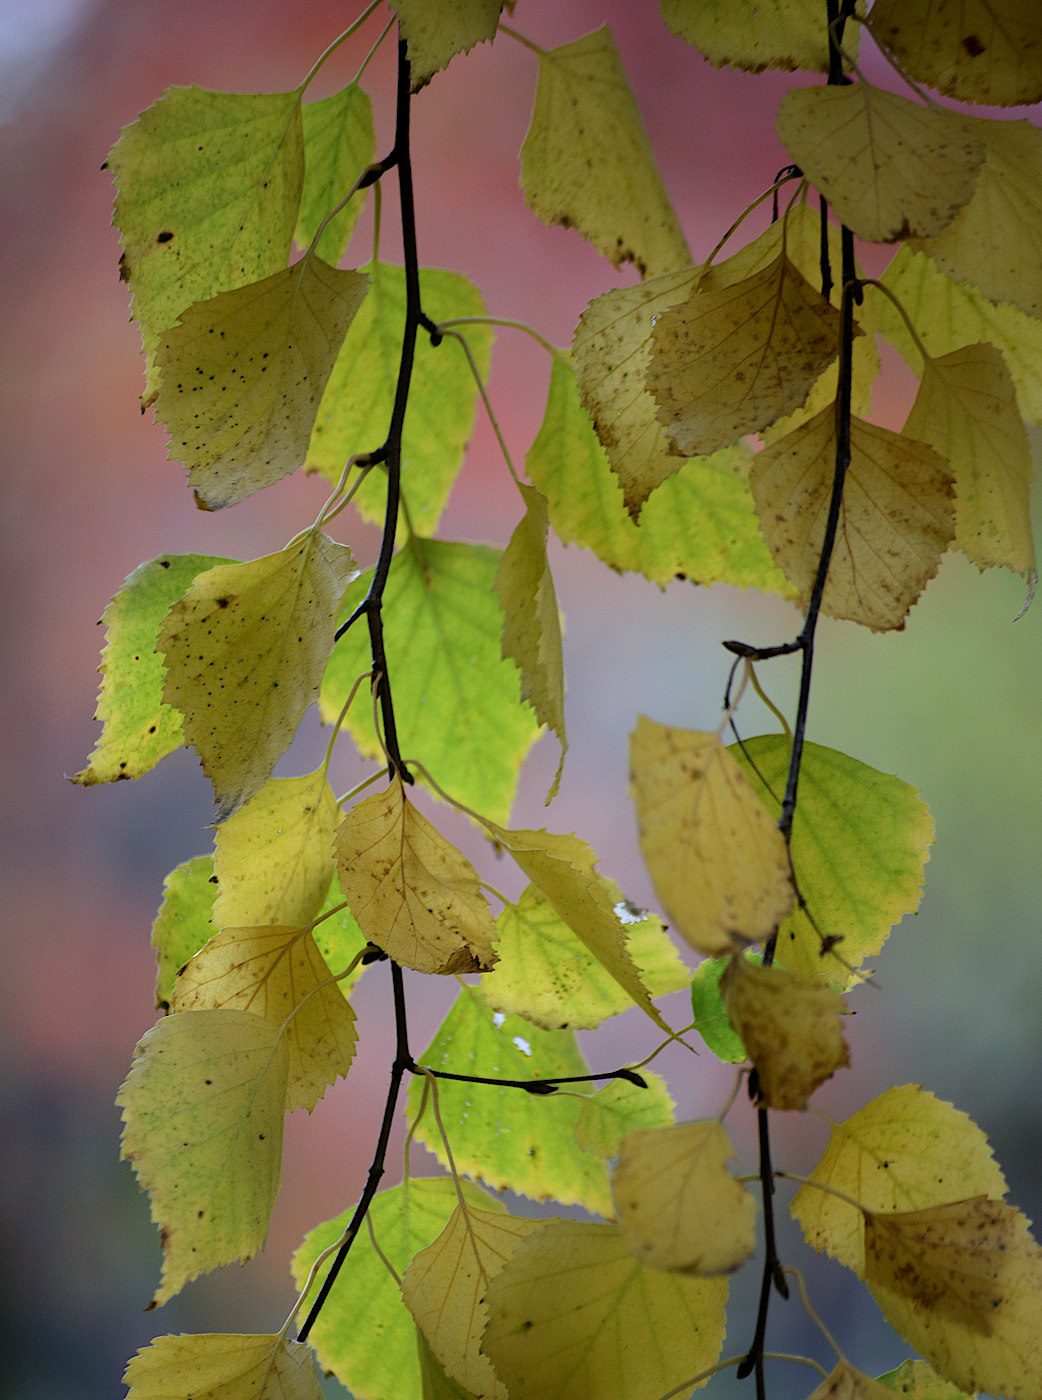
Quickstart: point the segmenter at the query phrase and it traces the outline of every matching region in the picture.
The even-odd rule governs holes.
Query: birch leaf
[[[411,68],[411,92],[417,93],[460,52],[467,53],[478,43],[491,41],[496,33],[504,0],[444,0],[433,6],[429,0],[393,0],[392,7],[398,14],[401,36],[407,42]]]
[[[420,1329],[415,1330],[420,1372],[422,1400],[477,1400],[473,1395],[465,1391],[463,1387],[449,1377],[436,1359],[424,1334]]]
[[[611,33],[606,26],[575,41],[539,54],[539,76],[532,119],[522,147],[521,184],[528,204],[542,221],[574,227],[616,266],[632,261],[643,278],[690,265],[690,254],[664,186]]]
[[[321,397],[348,328],[365,295],[369,280],[359,272],[331,268],[315,256],[307,257],[259,282],[225,292],[185,310],[177,324],[164,333],[156,356],[161,378],[155,413],[171,435],[169,457],[184,462],[190,484],[208,510],[236,504],[303,465]]]
[[[610,1081],[595,1092],[585,1097],[575,1135],[578,1146],[606,1160],[617,1157],[622,1141],[635,1132],[662,1128],[674,1123],[674,1104],[664,1080],[643,1066],[640,1077],[645,1081],[646,1088],[636,1088],[631,1081],[620,1079]]]
[[[936,4],[933,0],[878,0],[871,10],[870,27],[874,37],[895,56],[902,67],[914,79],[962,101],[1008,106],[1042,101],[1042,20],[1034,9],[1018,0],[962,0],[959,5]]]
[[[828,71],[828,49],[817,0],[759,0],[754,4],[728,0],[659,0],[662,19],[673,34],[695,45],[714,67],[732,67],[756,73],[769,69],[804,69],[823,73]],[[845,53],[856,54],[859,25],[851,24],[844,29],[843,44]]]
[[[375,141],[370,98],[358,85],[353,83],[339,92],[302,106],[305,172],[294,238],[301,250],[307,249],[323,220],[338,204],[375,155]],[[327,265],[336,266],[344,253],[365,202],[366,191],[359,191],[325,228],[314,251]]]
[[[184,743],[180,712],[163,702],[164,665],[154,646],[164,616],[200,573],[230,560],[202,555],[163,555],[136,568],[106,608],[101,619],[108,632],[99,670],[102,679],[95,717],[105,726],[86,767],[71,780],[84,785],[139,777]]]
[[[941,555],[955,534],[951,474],[945,462],[929,447],[860,419],[851,419],[851,458],[846,476],[838,530],[822,604],[825,615],[852,620],[877,631],[903,628],[907,613],[939,566]],[[818,566],[834,480],[836,451],[835,414],[831,406],[756,456],[749,481],[767,543],[780,568],[799,589],[804,606],[810,594]]]
[[[636,1256],[651,1267],[700,1276],[732,1273],[749,1257],[755,1246],[756,1203],[748,1190],[731,1176],[726,1163],[735,1154],[730,1139],[720,1123],[710,1121],[674,1125],[630,1134],[621,1145],[613,1179],[613,1194],[622,1233]]]
[[[479,1347],[488,1318],[485,1296],[488,1285],[521,1242],[541,1225],[542,1221],[468,1207],[465,1212],[459,1205],[438,1237],[414,1257],[402,1278],[402,1298],[430,1344],[433,1354],[448,1375],[474,1396],[497,1400],[508,1400],[506,1388]]]
[[[1042,131],[1027,121],[1008,122],[977,118],[973,123],[987,154],[972,198],[936,237],[912,241],[911,246],[927,253],[944,273],[958,280],[971,283],[992,301],[1009,304],[1036,318],[1042,317]],[[1042,57],[1042,25],[1039,26],[1040,57]]]
[[[809,181],[827,198],[837,218],[861,237],[874,242],[890,242],[911,236],[926,237],[940,232],[972,195],[984,155],[984,147],[972,124],[957,114],[937,107],[926,107],[861,81],[853,85],[792,89],[783,98],[776,122],[777,135]]]
[[[330,971],[307,928],[268,927],[260,928],[225,928],[186,964],[173,987],[172,1008],[175,1012],[233,1009],[262,1015],[284,1036],[288,1049],[286,1112],[302,1106],[311,1112],[329,1084],[349,1071],[357,1040],[354,1013],[336,983],[331,981]]]
[[[386,789],[361,801],[350,810],[336,832],[335,847],[341,887],[366,938],[400,964],[424,972],[449,974],[485,970],[494,963],[495,926],[477,875],[469,861],[431,825],[407,799],[400,779]]]
[[[201,1334],[158,1337],[129,1362],[123,1381],[130,1388],[126,1400],[182,1400],[189,1395],[195,1400],[321,1400],[322,1392],[314,1368],[312,1351],[309,1346],[274,1335]]]
[[[636,1400],[654,1400],[717,1362],[724,1337],[728,1280],[686,1278],[646,1267],[631,1254],[617,1226],[560,1219],[548,1221],[526,1238],[488,1287],[489,1320],[483,1346],[514,1400]]]
[[[303,926],[315,917],[323,905],[334,871],[332,840],[341,810],[321,768],[300,778],[270,779],[248,803],[216,829],[214,865],[219,891],[212,915],[220,928],[271,925]]]
[[[257,792],[290,742],[304,712],[318,695],[322,672],[333,645],[334,620],[346,586],[357,574],[350,550],[323,535],[310,533],[283,551],[251,562],[215,568],[200,576],[181,601],[168,611],[156,648],[165,655],[168,673],[163,698],[182,712],[186,740],[195,747],[215,790],[219,821],[225,820]]]
[[[826,1152],[808,1179],[848,1196],[875,1214],[921,1210],[973,1195],[1004,1196],[1006,1183],[982,1131],[963,1113],[914,1084],[890,1088],[845,1121],[834,1125]],[[807,1184],[799,1189],[790,1207],[808,1242],[818,1251],[825,1250],[860,1277],[865,1277],[864,1233],[861,1211],[836,1196]]]
[[[814,1091],[840,1068],[849,1065],[849,1052],[842,1035],[840,1018],[846,1011],[840,995],[832,988],[806,982],[779,967],[758,965],[743,957],[733,957],[720,982],[729,1019],[742,1040],[757,1071],[762,1102],[769,1108],[803,1110]]]
[[[1029,499],[1033,470],[1027,435],[1016,402],[1015,387],[999,351],[992,344],[978,343],[925,362],[920,388],[903,431],[905,436],[924,442],[948,460],[955,482],[955,544],[981,569],[999,564],[1023,575],[1036,571]]]
[[[851,1367],[845,1362],[839,1362],[827,1379],[809,1396],[807,1400],[889,1400],[892,1393],[879,1381],[869,1377]]]
[[[657,317],[651,334],[652,352],[648,368],[647,384],[658,404],[658,416],[675,451],[684,456],[704,455],[735,443],[744,434],[762,429],[801,406],[815,381],[838,352],[839,313],[808,283],[783,253],[769,267],[720,291],[695,291],[685,300]]]
[[[972,1400],[966,1393],[942,1378],[923,1360],[907,1360],[894,1370],[879,1377],[880,1382],[887,1386],[891,1393],[896,1392],[913,1400]]]
[[[527,509],[501,558],[494,583],[506,619],[501,644],[503,657],[512,659],[520,671],[522,699],[529,703],[540,723],[555,731],[561,747],[561,759],[546,799],[547,806],[557,793],[567,747],[564,711],[564,675],[560,617],[546,551],[548,520],[546,499],[538,490],[522,483],[518,485]]]
[[[178,971],[209,941],[216,931],[211,919],[215,898],[215,888],[212,856],[195,857],[179,865],[164,878],[162,901],[151,929],[151,942],[157,958],[156,1005],[158,1010],[167,1011]]]
[[[632,789],[638,817],[641,849],[658,896],[671,922],[690,945],[703,954],[715,954],[769,937],[792,905],[793,893],[784,839],[734,759],[721,744],[718,735],[665,727],[641,716],[631,737],[630,763]]]
[[[288,1054],[278,1027],[264,1018],[241,1010],[210,1010],[167,1017],[146,1033],[135,1049],[133,1066],[116,1099],[125,1114],[121,1156],[132,1162],[141,1187],[149,1192],[153,1220],[160,1226],[164,1258],[162,1279],[151,1306],[167,1302],[190,1278],[238,1259],[249,1260],[263,1245],[280,1178],[282,1134]]]
[[[1036,1400],[1042,1391],[1042,1251],[1029,1233],[1028,1222],[1019,1211],[1001,1202],[979,1197],[915,1211],[888,1215],[865,1215],[866,1282],[887,1319],[940,1373],[966,1391],[985,1391]]]

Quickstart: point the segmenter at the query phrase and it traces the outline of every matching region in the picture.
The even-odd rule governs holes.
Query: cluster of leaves
[[[107,609],[99,740],[79,783],[139,777],[182,743],[194,747],[216,794],[215,848],[171,872],[153,929],[162,1020],[142,1038],[123,1090],[124,1149],[149,1195],[165,1253],[156,1306],[202,1272],[258,1252],[279,1185],[282,1119],[350,1070],[357,1043],[349,992],[368,964],[390,963],[399,1033],[382,1128],[358,1206],[310,1232],[293,1262],[300,1300],[277,1335],[159,1337],[127,1369],[132,1400],[318,1396],[310,1349],[363,1400],[588,1397],[642,1400],[689,1391],[729,1364],[764,1388],[767,1303],[789,1287],[774,1245],[769,1113],[805,1110],[817,1087],[847,1062],[842,1000],[918,897],[933,824],[920,797],[901,781],[804,739],[818,613],[897,630],[949,547],[1034,579],[1025,419],[1042,422],[1042,131],[939,104],[917,82],[962,102],[1013,105],[1042,101],[1042,22],[1019,5],[877,0],[867,16],[836,0],[744,5],[662,0],[665,23],[716,64],[807,69],[829,80],[787,93],[776,126],[795,164],[767,192],[796,191],[767,231],[726,259],[692,263],[607,29],[546,52],[502,23],[500,0],[400,0],[398,117],[390,154],[378,161],[368,98],[357,80],[324,101],[303,102],[313,72],[373,14],[372,5],[294,92],[243,96],[174,88],[122,134],[111,155],[124,268],[147,357],[147,394],[203,509],[228,507],[301,467],[327,476],[333,491],[317,519],[272,556],[250,561],[166,555],[136,569]],[[1024,1400],[1042,1397],[1042,1257],[977,1126],[911,1084],[891,1089],[841,1123],[791,1204],[807,1240],[862,1277],[889,1321],[924,1357],[877,1381],[841,1358],[815,1398],[948,1397],[983,1388]],[[729,685],[721,725],[706,733],[637,720],[630,759],[642,850],[665,915],[700,964],[689,972],[658,918],[631,909],[578,835],[507,828],[519,767],[542,726],[566,749],[559,617],[546,552],[549,527],[621,571],[755,587],[801,601],[807,617],[798,639],[762,649],[731,642],[745,683],[772,655],[801,652],[804,678],[794,726],[727,745],[743,687]],[[409,148],[411,97],[454,56],[501,34],[538,51],[539,77],[520,179],[537,216],[571,226],[643,280],[597,298],[582,316],[571,352],[552,349],[546,415],[517,482],[520,520],[505,550],[435,537],[488,369],[494,322],[464,276],[417,266]],[[636,1005],[672,1041],[655,998],[690,984],[695,1026],[711,1050],[745,1074],[760,1122],[765,1284],[750,1350],[721,1362],[728,1277],[754,1254],[756,1207],[722,1119],[677,1123],[666,1085],[649,1070],[590,1074],[574,1035]],[[525,874],[527,889],[493,916],[487,882],[410,799],[417,778],[465,813]],[[399,184],[405,267],[372,258],[363,269],[339,269],[364,200],[394,173]],[[402,968],[469,979],[424,1056],[410,1054]],[[902,433],[867,421],[881,333],[921,371],[921,387]],[[408,1126],[448,1173],[377,1190],[404,1077]],[[324,764],[301,777],[270,776],[313,702],[334,730]],[[328,528],[347,504],[384,525],[379,557],[364,575]],[[341,729],[375,765],[370,781],[338,799],[326,774]],[[511,1216],[498,1191],[582,1206],[601,1221]],[[893,63],[901,92],[870,85],[855,69],[862,27]],[[853,239],[902,244],[879,283],[859,276]]]

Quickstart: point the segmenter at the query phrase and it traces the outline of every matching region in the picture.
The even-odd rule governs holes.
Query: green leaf
[[[613,1080],[585,1098],[576,1132],[576,1139],[580,1147],[606,1160],[616,1156],[622,1141],[631,1132],[666,1126],[672,1123],[674,1104],[664,1080],[651,1071],[643,1068],[640,1072],[647,1085],[645,1090],[624,1079]]]
[[[174,327],[164,333],[156,356],[161,378],[155,413],[171,435],[169,456],[185,464],[190,484],[205,507],[214,510],[235,504],[289,474],[303,463],[319,403],[344,336],[365,295],[369,280],[363,274],[331,268],[316,257],[307,257],[259,282],[228,291],[187,309]]]
[[[440,4],[428,0],[392,0],[391,7],[398,14],[401,36],[407,42],[411,68],[411,91],[415,94],[459,52],[469,52],[476,44],[492,40],[496,32],[504,0],[440,0]]]
[[[589,950],[535,885],[528,885],[517,904],[507,904],[496,919],[498,964],[481,978],[482,996],[495,1011],[520,1015],[544,1028],[591,1028],[631,1008],[634,1001]],[[625,940],[645,986],[654,998],[685,986],[689,975],[659,919],[649,914],[633,922],[614,884],[608,889],[616,915],[625,916]]]
[[[643,278],[690,265],[691,258],[657,166],[610,30],[606,26],[573,42],[539,54],[539,75],[531,124],[523,144],[521,184],[530,207],[547,224],[559,223],[575,228],[616,266],[633,261]]]
[[[561,541],[587,547],[614,570],[639,572],[661,587],[680,575],[699,583],[727,582],[737,587],[756,587],[789,598],[796,592],[771,559],[760,532],[747,482],[750,452],[743,446],[681,463],[679,470],[654,491],[641,510],[639,526],[628,516],[620,486],[579,398],[575,375],[567,355],[554,352],[545,418],[527,457],[527,471],[533,483],[547,497],[550,522]]]
[[[373,1249],[365,1229],[360,1231],[309,1336],[321,1364],[364,1400],[415,1400],[421,1393],[415,1323],[401,1298],[398,1283]],[[411,1181],[376,1194],[368,1214],[380,1249],[401,1277],[415,1254],[434,1241],[459,1203],[452,1179],[445,1177]],[[299,1289],[318,1255],[340,1239],[354,1212],[354,1207],[310,1231],[293,1257],[292,1276]],[[494,1198],[467,1182],[459,1183],[467,1202],[487,1211],[499,1208]]]
[[[704,959],[696,969],[691,981],[691,998],[695,1027],[711,1051],[720,1059],[728,1063],[742,1063],[748,1059],[748,1053],[742,1039],[730,1024],[720,989],[720,980],[728,965],[728,960],[722,957]],[[757,962],[762,961],[762,953],[758,951],[745,954]]]
[[[776,960],[789,970],[810,981],[823,980],[841,987],[861,979],[855,974],[865,960],[878,954],[893,925],[916,908],[921,898],[923,871],[935,828],[920,794],[905,783],[834,750],[810,743],[804,747],[798,803],[792,833],[792,856],[799,887],[824,936],[841,936],[834,958],[822,957],[819,936],[798,908],[780,926]],[[789,766],[789,740],[783,735],[765,735],[746,740],[743,747],[732,746],[732,753],[771,810],[779,809]]]
[[[170,607],[182,597],[198,574],[229,561],[223,558],[192,554],[166,555],[137,567],[106,608],[101,620],[108,632],[99,670],[102,680],[95,717],[105,726],[86,767],[71,780],[84,785],[140,777],[185,742],[180,712],[163,702],[164,665],[154,648],[162,621]]]
[[[355,82],[341,91],[318,101],[305,104],[302,109],[305,170],[294,240],[302,250],[308,247],[323,220],[339,203],[374,156],[375,142],[370,98]],[[324,262],[336,267],[344,253],[365,202],[366,192],[360,190],[323,230],[315,251]]]
[[[745,0],[659,0],[663,22],[677,36],[695,45],[713,66],[737,68],[756,73],[769,69],[806,69],[823,73],[828,71],[828,42],[817,0]],[[860,25],[851,23],[843,31],[843,54],[856,56]]]
[[[384,632],[400,747],[405,758],[417,757],[453,797],[495,820],[506,820],[515,793],[518,770],[538,731],[531,709],[519,702],[517,672],[500,654],[502,616],[493,586],[500,553],[486,546],[411,538],[393,559],[384,600]],[[320,704],[324,721],[335,721],[357,677],[370,669],[369,637],[362,624],[356,624],[336,646],[323,680]],[[373,732],[372,708],[364,695],[353,703],[346,723],[362,754],[381,758],[383,752]],[[365,597],[372,576],[370,571],[351,588],[343,605],[347,617]]]
[[[123,245],[122,275],[133,291],[133,315],[140,323],[148,367],[146,404],[152,401],[158,380],[153,360],[160,336],[188,306],[224,291],[263,279],[286,266],[303,182],[304,160],[299,91],[271,94],[216,93],[194,86],[170,89],[121,134],[107,161],[117,187],[114,218]]]
[[[306,468],[321,472],[335,486],[349,458],[379,448],[385,441],[396,389],[404,325],[406,296],[403,268],[375,262],[362,269],[371,279],[371,289],[347,335],[321,401],[307,453]],[[463,350],[448,334],[437,348],[422,331],[417,344],[402,443],[402,493],[413,529],[424,536],[433,533],[463,459],[464,450],[473,429],[477,389]],[[425,267],[419,272],[424,313],[437,323],[452,318],[486,315],[481,293],[461,274]],[[380,467],[352,498],[364,520],[382,521],[385,512],[386,474]],[[483,379],[488,375],[493,334],[490,326],[469,325],[462,328]]]
[[[583,1110],[583,1085],[569,1087],[579,1094],[530,1095],[523,1089],[447,1081],[437,1083],[440,1114],[458,1172],[484,1181],[495,1190],[508,1189],[535,1199],[550,1197],[606,1215],[613,1213],[606,1167],[596,1155],[579,1147],[574,1136]],[[475,990],[465,986],[419,1063],[437,1070],[515,1080],[545,1079],[584,1074],[589,1071],[571,1031],[545,1031],[518,1017],[493,1013]],[[434,1116],[429,1104],[416,1130],[416,1137],[443,1163],[448,1162]],[[407,1111],[410,1123],[416,1119],[425,1086],[419,1075],[409,1085]]]
[[[350,910],[344,903],[338,882],[334,881],[324,903],[321,921],[315,924],[313,934],[317,947],[334,975],[343,973],[357,954],[365,949],[367,942]],[[364,966],[360,963],[349,977],[343,977],[337,984],[346,998],[363,973]]]
[[[154,1026],[137,1044],[132,1068],[115,1101],[125,1111],[121,1156],[132,1162],[140,1184],[150,1195],[153,1220],[161,1227],[164,1258],[162,1279],[152,1306],[167,1302],[190,1278],[238,1259],[249,1260],[263,1245],[280,1180],[282,1133],[289,1051],[277,1024],[242,1010],[209,1010],[171,1015]]]
[[[216,930],[211,920],[217,891],[214,876],[213,857],[206,855],[192,858],[178,866],[165,877],[162,901],[152,926],[151,942],[157,956],[156,1004],[158,1009],[167,1010],[178,971],[213,937]]]

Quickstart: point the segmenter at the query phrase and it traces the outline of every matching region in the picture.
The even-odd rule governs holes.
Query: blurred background
[[[388,979],[373,969],[359,988],[360,1054],[350,1078],[288,1124],[283,1189],[264,1256],[192,1284],[156,1318],[143,1315],[159,1274],[159,1242],[128,1165],[119,1162],[116,1094],[137,1039],[155,1020],[149,929],[168,870],[210,847],[211,796],[193,754],[175,754],[138,783],[86,790],[68,784],[94,745],[100,612],[134,566],[166,550],[255,557],[278,548],[312,516],[326,493],[318,480],[283,481],[225,515],[198,514],[159,429],[138,411],[142,367],[110,220],[112,189],[101,166],[118,132],[172,83],[240,91],[292,89],[357,9],[327,0],[292,7],[272,0],[134,0],[0,0],[0,339],[3,722],[3,983],[0,1028],[0,1225],[4,1257],[0,1378],[11,1400],[103,1400],[120,1395],[124,1361],[159,1332],[277,1330],[292,1300],[287,1260],[306,1229],[356,1200],[371,1155],[393,1043]],[[820,631],[809,736],[908,781],[925,795],[939,830],[920,915],[901,924],[878,961],[878,987],[857,992],[848,1035],[854,1064],[818,1096],[827,1111],[845,1117],[894,1082],[918,1082],[970,1114],[989,1136],[1009,1178],[1011,1199],[1035,1219],[1042,1213],[1042,967],[1038,955],[1042,882],[1042,603],[1015,625],[1024,583],[949,557],[901,634],[879,637],[827,622]],[[768,643],[795,635],[797,614],[775,599],[678,583],[663,592],[637,578],[614,576],[588,554],[557,548],[552,558],[566,629],[571,749],[558,803],[545,816],[541,802],[557,759],[551,739],[538,745],[523,779],[514,823],[579,831],[632,900],[653,906],[626,789],[627,737],[637,712],[686,727],[715,727],[727,668],[722,637]],[[527,126],[535,77],[535,56],[504,38],[457,61],[416,100],[413,139],[421,261],[468,274],[496,316],[523,318],[563,345],[590,298],[626,280],[570,231],[545,229],[527,212],[517,186],[517,154]],[[610,22],[695,258],[701,258],[786,159],[772,131],[781,92],[808,75],[718,73],[663,29],[651,0],[523,0],[514,23],[545,48]],[[876,1375],[907,1356],[855,1279],[811,1256],[790,1232],[782,1252],[807,1273],[815,1300],[853,1363]],[[442,527],[443,537],[506,543],[518,517],[517,497],[482,422]],[[493,364],[492,395],[515,458],[522,459],[542,416],[548,364],[526,338],[503,331]],[[680,1117],[716,1113],[732,1079],[703,1057],[667,1065]],[[792,1114],[777,1127],[776,1161],[806,1170],[824,1147],[824,1127]],[[774,1304],[771,1348],[831,1358],[797,1303]],[[585,1046],[598,1067],[649,1052],[648,1030],[623,1018]],[[410,985],[413,1048],[422,1049],[448,1007],[453,987]],[[389,42],[368,70],[381,152],[390,144],[394,54]],[[880,422],[899,428],[910,401],[910,378],[891,362],[876,403]],[[314,97],[350,80],[380,25],[377,19],[322,72]],[[734,1283],[740,1310],[727,1351],[748,1345],[758,1272],[750,1265]],[[816,1382],[803,1367],[774,1367],[772,1400],[804,1397]],[[326,741],[310,718],[281,773],[317,762]],[[781,660],[764,673],[774,699],[791,710],[795,673]],[[337,529],[367,565],[376,537],[342,515]],[[729,1121],[752,1170],[752,1114],[740,1105]],[[365,770],[343,756],[334,781],[341,791]],[[393,201],[386,207],[383,252],[394,257]],[[712,1396],[750,1393],[728,1376],[718,1378]],[[666,1008],[675,1025],[686,1019],[683,996]],[[448,835],[473,840],[441,812]]]

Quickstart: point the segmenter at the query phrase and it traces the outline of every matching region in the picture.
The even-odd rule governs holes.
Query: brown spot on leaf
[[[157,243],[163,244],[172,240],[174,236],[173,232],[168,230],[162,230],[157,236]]]
[[[977,34],[971,34],[965,36],[961,41],[962,47],[970,57],[976,58],[983,54],[985,50],[985,45]]]

